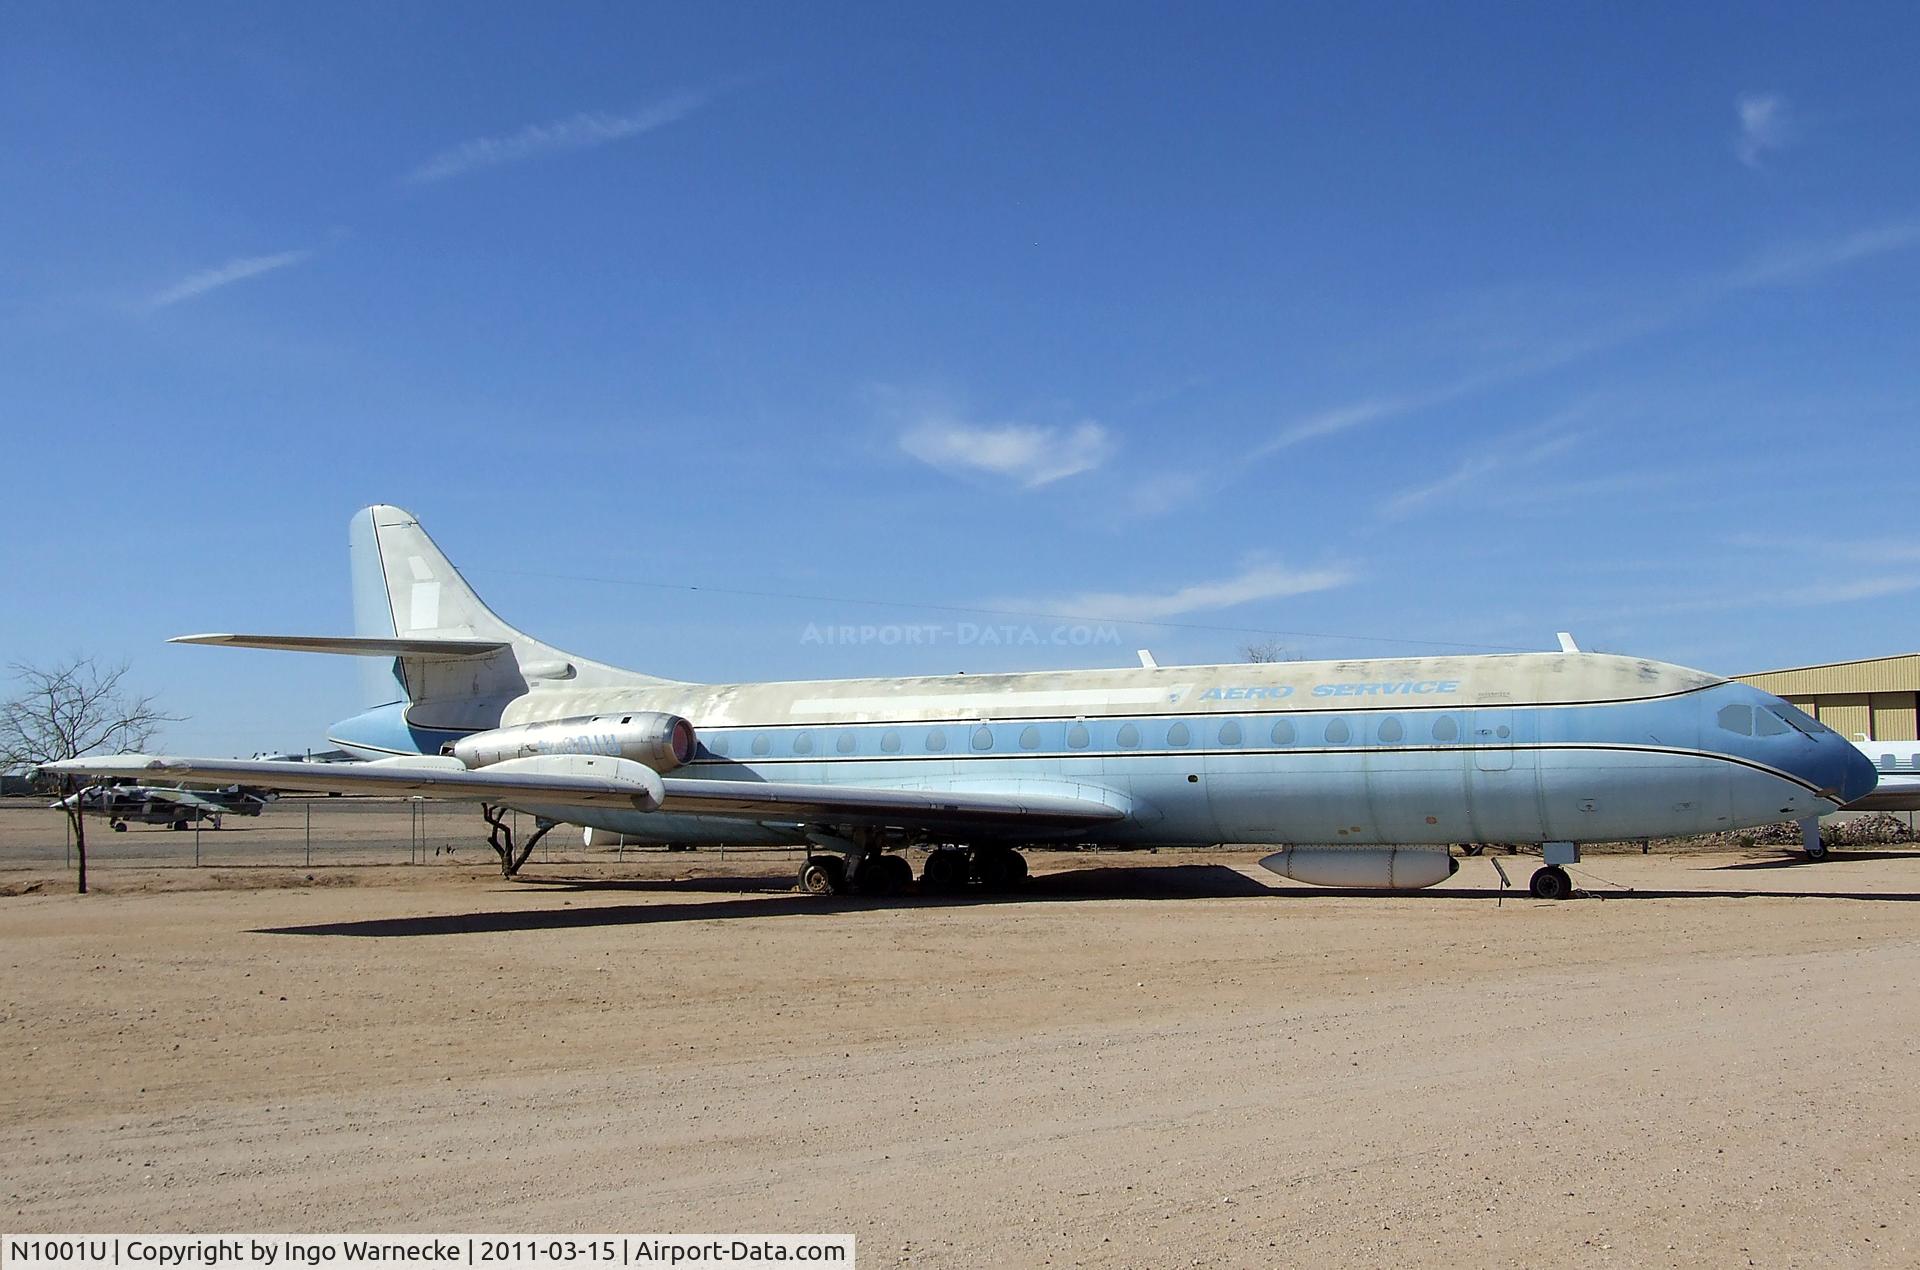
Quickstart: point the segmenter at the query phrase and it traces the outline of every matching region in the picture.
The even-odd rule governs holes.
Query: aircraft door
[[[1489,772],[1510,770],[1514,765],[1514,719],[1512,708],[1475,709],[1472,716],[1472,738],[1476,768]]]

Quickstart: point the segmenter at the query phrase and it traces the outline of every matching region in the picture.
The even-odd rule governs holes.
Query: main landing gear
[[[800,869],[797,888],[808,895],[826,896],[853,893],[884,896],[904,893],[913,882],[912,867],[903,857],[872,852],[861,857],[819,854],[809,856]]]
[[[914,881],[911,865],[903,856],[887,853],[872,844],[815,834],[814,841],[834,853],[811,854],[800,868],[796,887],[803,893],[820,896],[851,894],[875,896],[900,895],[910,890]],[[1015,888],[1029,876],[1025,857],[1011,847],[996,844],[974,847],[943,846],[931,851],[920,875],[922,893],[951,895],[976,883],[985,891],[1003,891]]]

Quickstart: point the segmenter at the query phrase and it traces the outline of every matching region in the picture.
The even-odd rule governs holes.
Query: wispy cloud
[[[1794,586],[1776,588],[1750,587],[1703,595],[1694,590],[1665,602],[1637,596],[1631,606],[1589,615],[1614,618],[1718,612],[1785,607],[1807,607],[1865,602],[1920,591],[1920,574],[1868,575],[1849,579],[1821,579]]]
[[[471,139],[437,153],[415,166],[402,178],[406,184],[429,184],[483,169],[565,151],[585,149],[639,136],[682,120],[708,103],[711,95],[685,91],[630,113],[585,112],[550,123],[528,125],[510,133]]]
[[[1299,570],[1257,561],[1231,577],[1189,584],[1166,593],[1088,592],[1062,597],[997,600],[991,607],[1004,610],[1039,611],[1086,620],[1124,621],[1154,621],[1188,614],[1224,609],[1256,601],[1289,597],[1337,588],[1353,581],[1354,573],[1341,567]]]
[[[1011,422],[977,425],[935,416],[912,426],[898,438],[903,451],[938,469],[974,473],[1011,480],[1031,490],[1098,467],[1110,457],[1116,446],[1104,426],[1090,420],[1068,427],[1050,427]]]
[[[1747,290],[1812,282],[1835,270],[1920,245],[1920,219],[1890,223],[1829,239],[1774,247],[1740,264],[1661,295],[1648,297],[1619,321],[1541,346],[1537,351],[1424,390],[1367,396],[1296,419],[1246,454],[1247,459],[1259,459],[1304,443],[1414,415],[1451,402],[1557,370],[1700,316],[1715,304]]]
[[[1447,496],[1477,485],[1497,475],[1508,476],[1534,466],[1578,444],[1588,433],[1561,429],[1561,423],[1579,411],[1569,411],[1548,425],[1502,436],[1480,452],[1463,457],[1451,471],[1434,481],[1402,490],[1382,504],[1381,517],[1390,520],[1403,518]]]
[[[1742,533],[1727,536],[1723,540],[1727,546],[1775,555],[1791,552],[1815,556],[1828,560],[1840,559],[1887,565],[1920,564],[1920,542],[1900,538],[1872,537],[1851,539],[1767,533]]]
[[[1500,386],[1560,368],[1648,331],[1662,322],[1642,314],[1632,320],[1574,338],[1545,344],[1526,356],[1516,357],[1427,390],[1367,397],[1298,419],[1248,453],[1247,459],[1262,458],[1303,443],[1417,413]]]
[[[1739,96],[1734,103],[1741,128],[1735,143],[1735,152],[1741,163],[1751,168],[1760,168],[1762,156],[1769,152],[1782,148],[1792,140],[1793,128],[1786,99],[1776,94],[1747,93]]]
[[[220,288],[303,262],[313,254],[312,249],[301,249],[269,255],[235,258],[216,267],[193,274],[149,297],[143,306],[149,310],[156,310],[204,295]]]
[[[1810,281],[1838,268],[1920,244],[1920,221],[1897,222],[1818,242],[1779,247],[1760,254],[1729,273],[1723,281],[1727,289],[1736,290]]]
[[[1344,404],[1303,417],[1288,425],[1268,441],[1255,448],[1248,457],[1260,458],[1308,441],[1344,432],[1440,403],[1466,390],[1457,386],[1420,394],[1372,397]]]

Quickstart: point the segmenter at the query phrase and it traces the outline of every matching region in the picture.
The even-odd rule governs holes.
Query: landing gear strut
[[[1802,831],[1803,849],[1809,861],[1817,862],[1826,859],[1829,854],[1829,849],[1821,838],[1819,819],[1815,816],[1799,822]]]

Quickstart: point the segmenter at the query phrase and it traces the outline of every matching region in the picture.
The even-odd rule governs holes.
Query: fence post
[[[311,866],[311,812],[312,802],[310,796],[304,800],[305,836],[305,862],[306,866]]]

